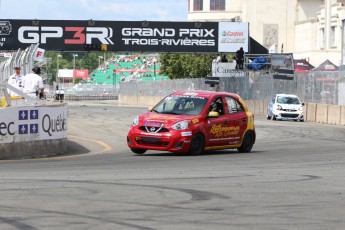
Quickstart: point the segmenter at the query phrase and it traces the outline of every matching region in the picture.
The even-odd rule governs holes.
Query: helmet
[[[31,70],[36,74],[40,74],[41,72],[41,71],[40,67],[35,67]]]

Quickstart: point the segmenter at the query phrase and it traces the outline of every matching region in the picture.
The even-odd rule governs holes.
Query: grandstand
[[[115,85],[122,81],[152,81],[164,79],[168,79],[169,78],[165,75],[160,74],[160,64],[158,54],[147,54],[143,55],[135,54],[129,55],[118,55],[115,57],[113,57],[100,65],[95,71],[90,74],[88,79],[82,83],[101,84],[110,84]]]

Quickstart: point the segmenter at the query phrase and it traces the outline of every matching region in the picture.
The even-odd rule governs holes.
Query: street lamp
[[[57,75],[56,73],[57,81],[58,79],[60,83],[59,74],[59,59],[63,56],[59,54],[57,56]]]
[[[154,70],[154,79],[156,82],[156,67],[157,59],[155,58],[153,58]]]
[[[75,58],[78,57],[78,54],[73,54],[73,69],[75,69]],[[73,73],[73,80],[72,78],[73,84],[75,83],[74,72]]]
[[[100,65],[100,60],[104,58],[102,56],[98,56],[99,62],[99,67]]]
[[[78,54],[73,54],[73,69],[75,69],[75,58],[78,57]]]

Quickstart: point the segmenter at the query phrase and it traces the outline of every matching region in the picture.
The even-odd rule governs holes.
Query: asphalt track
[[[265,230],[296,229],[318,230],[333,229],[345,230],[345,127],[331,126],[305,122],[269,121],[262,117],[256,116],[257,140],[251,153],[239,153],[235,150],[217,151],[207,152],[200,155],[185,155],[150,151],[143,155],[136,155],[130,152],[126,144],[126,136],[129,125],[135,115],[147,109],[140,107],[120,107],[113,101],[106,102],[69,102],[68,141],[69,155],[51,158],[0,161],[0,229],[140,229],[237,229],[261,229]]]

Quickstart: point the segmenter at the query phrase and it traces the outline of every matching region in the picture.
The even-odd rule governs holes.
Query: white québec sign
[[[63,106],[53,107],[13,107],[0,109],[0,143],[9,143],[31,141],[39,140],[60,139],[67,137],[67,105]]]

